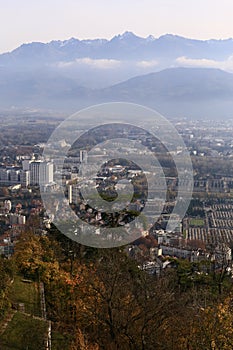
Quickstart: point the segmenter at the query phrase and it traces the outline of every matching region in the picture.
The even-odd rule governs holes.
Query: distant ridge
[[[40,80],[35,81],[26,79],[18,83],[16,79],[12,77],[11,85],[8,90],[4,89],[0,84],[0,91],[3,103],[2,108],[10,107],[11,101],[14,101],[14,106],[23,107],[43,108],[65,111],[72,113],[83,107],[104,102],[119,101],[133,102],[151,107],[157,110],[164,115],[172,117],[177,116],[197,118],[233,118],[233,74],[218,69],[192,68],[171,68],[154,73],[138,76],[118,84],[102,89],[94,89],[86,88],[74,83],[73,80],[61,78],[54,76],[41,76]]]
[[[176,116],[180,115],[184,116],[201,118],[233,118],[233,74],[218,69],[208,68],[184,68],[173,68],[162,70],[162,71],[132,78],[126,81],[102,90],[101,94],[106,100],[123,101],[128,101],[146,105],[152,107],[165,114],[171,116]]]
[[[103,90],[110,96],[115,95],[117,99],[121,99],[127,96],[133,98],[134,96],[138,99],[137,93],[140,93],[141,99],[153,99],[157,96],[174,99],[185,99],[190,98],[191,100],[198,99],[211,99],[216,98],[233,99],[233,74],[219,69],[209,68],[192,68],[180,67],[178,68],[169,68],[155,73],[151,73],[141,76],[137,76],[128,80],[105,89]]]
[[[216,39],[202,40],[186,38],[182,36],[171,34],[165,34],[157,38],[151,35],[145,38],[136,35],[132,32],[126,31],[125,33],[117,35],[110,39],[88,39],[80,40],[76,38],[72,38],[63,41],[59,40],[54,40],[47,43],[35,42],[23,44],[14,50],[0,55],[0,62],[8,64],[13,57],[16,63],[24,63],[20,60],[24,58],[30,59],[30,57],[35,59],[38,53],[38,61],[43,57],[45,61],[53,62],[61,59],[64,60],[75,58],[87,57],[94,58],[129,58],[127,59],[143,58],[150,59],[151,56],[164,57],[168,53],[174,57],[178,55],[190,55],[194,58],[223,59],[233,54],[233,38],[223,39]],[[121,48],[121,52],[116,50]]]

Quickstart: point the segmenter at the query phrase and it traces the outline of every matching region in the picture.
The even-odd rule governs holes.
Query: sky
[[[164,34],[169,33],[197,39],[221,39],[233,37],[233,27],[232,23],[233,13],[233,0],[227,0],[103,0],[12,0],[0,0],[0,22],[1,28],[0,53],[10,51],[22,44],[34,41],[47,42],[54,40],[65,40],[73,37],[81,39],[102,38],[111,38],[126,31],[132,31],[137,35],[145,37],[151,34],[157,37]]]

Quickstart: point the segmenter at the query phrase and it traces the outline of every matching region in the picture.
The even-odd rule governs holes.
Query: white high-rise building
[[[30,161],[29,165],[30,177],[30,185],[40,185],[38,184],[45,185],[53,182],[53,163],[45,161],[39,160],[35,161]]]

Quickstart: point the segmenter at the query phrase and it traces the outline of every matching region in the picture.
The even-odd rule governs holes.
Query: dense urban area
[[[65,117],[42,114],[36,111],[13,111],[0,114],[0,268],[1,272],[0,291],[0,348],[4,350],[13,349],[65,349],[97,350],[102,349],[150,350],[159,349],[170,350],[233,349],[233,284],[233,265],[232,261],[233,231],[233,121],[190,120],[176,117],[172,122],[182,137],[191,156],[194,178],[192,199],[185,216],[179,219],[176,227],[172,232],[165,229],[175,204],[179,185],[176,170],[171,157],[158,142],[145,133],[139,135],[139,130],[127,129],[124,134],[132,140],[138,140],[141,136],[141,143],[154,152],[162,167],[166,178],[166,200],[157,221],[153,222],[155,214],[153,206],[148,212],[148,218],[136,224],[134,228],[137,239],[129,244],[109,249],[99,249],[82,245],[59,232],[44,207],[41,194],[56,191],[53,160],[43,159],[43,149],[52,132]],[[80,220],[95,226],[97,235],[101,227],[127,225],[142,213],[147,199],[147,185],[142,170],[132,162],[116,159],[104,164],[91,182],[95,184],[100,195],[107,201],[116,198],[116,187],[124,192],[128,181],[134,184],[134,196],[118,215],[106,214],[92,208],[79,194],[84,182],[80,180],[80,164],[86,164],[89,156],[88,151],[105,137],[119,137],[119,130],[105,129],[71,146],[66,138],[60,141],[60,147],[71,147],[61,170],[56,167],[55,172],[61,171],[65,194],[70,206]],[[101,159],[103,150],[97,148],[93,156]],[[59,204],[55,200],[51,205],[59,210]]]

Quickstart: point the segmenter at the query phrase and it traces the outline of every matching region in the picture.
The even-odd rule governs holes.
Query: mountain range
[[[233,39],[204,41],[189,39],[169,34],[156,38],[152,36],[141,38],[130,32],[115,36],[111,39],[79,40],[74,38],[64,41],[52,41],[48,43],[36,43],[24,44],[11,52],[0,55],[0,109],[7,108],[14,106],[22,108],[26,107],[60,109],[70,112],[91,104],[112,101],[130,101],[150,106],[162,113],[170,116],[211,117],[233,117],[233,104],[232,100],[233,92],[233,58]]]

